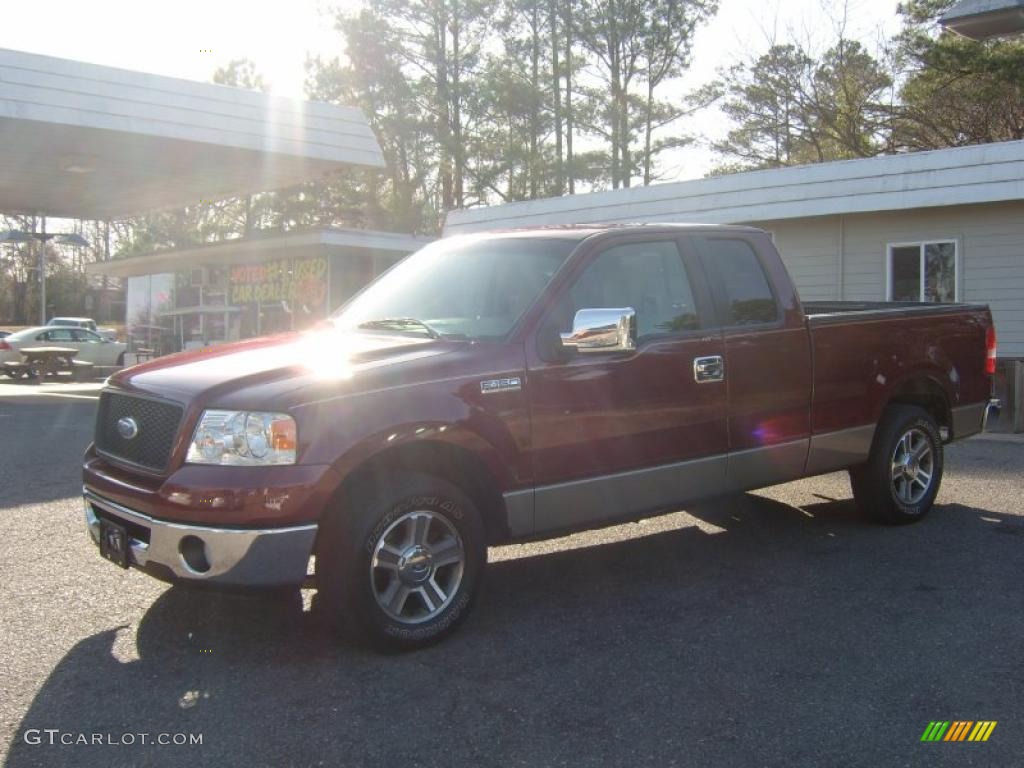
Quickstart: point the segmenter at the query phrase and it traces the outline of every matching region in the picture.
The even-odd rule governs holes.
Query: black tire
[[[909,524],[923,519],[931,509],[941,484],[943,469],[943,446],[938,426],[933,416],[920,407],[909,405],[892,405],[885,411],[877,429],[868,461],[863,465],[849,470],[854,499],[861,510],[876,521],[891,525]],[[919,459],[912,458],[920,452]]]
[[[487,556],[482,520],[473,502],[455,485],[439,477],[405,471],[375,483],[370,474],[326,513],[319,530],[316,548],[316,569],[319,609],[338,630],[355,630],[357,635],[379,649],[414,649],[436,642],[455,629],[467,617],[479,593]],[[435,561],[461,556],[461,562],[434,566]],[[399,606],[403,587],[408,590]],[[423,530],[423,545],[418,533]]]
[[[116,361],[116,367],[124,367],[125,353],[121,352],[118,357]]]

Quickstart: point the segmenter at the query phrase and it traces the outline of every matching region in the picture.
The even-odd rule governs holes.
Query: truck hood
[[[379,377],[386,368],[421,368],[416,362],[445,353],[462,342],[451,342],[393,334],[346,332],[330,329],[260,338],[165,356],[124,370],[111,377],[111,384],[123,389],[156,395],[184,402],[255,408],[268,404],[275,410],[283,410],[325,393],[337,394],[341,391],[358,391],[371,378]]]

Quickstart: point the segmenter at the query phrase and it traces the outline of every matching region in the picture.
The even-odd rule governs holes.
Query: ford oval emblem
[[[127,416],[119,419],[117,423],[117,429],[120,436],[126,440],[130,440],[136,437],[139,431],[139,427],[134,418]]]

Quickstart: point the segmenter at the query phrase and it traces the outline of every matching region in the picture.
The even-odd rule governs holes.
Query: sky
[[[23,0],[5,3],[0,15],[0,47],[208,82],[214,70],[237,58],[250,58],[277,95],[301,98],[303,94],[304,64],[307,54],[333,56],[341,52],[341,38],[333,29],[332,8],[357,8],[359,0],[174,0],[168,3],[151,0]],[[891,36],[899,28],[895,0],[757,0],[721,0],[718,16],[696,34],[691,71],[679,87],[686,90],[714,79],[717,71],[769,46],[770,40],[826,41],[833,38],[833,20],[847,16],[846,36],[863,41],[873,51],[884,36]],[[709,170],[715,159],[706,144],[723,134],[729,125],[717,110],[709,110],[692,119],[686,130],[702,138],[698,146],[674,153],[665,168],[665,181],[700,177]]]

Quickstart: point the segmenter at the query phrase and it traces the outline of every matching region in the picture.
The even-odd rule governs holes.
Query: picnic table
[[[46,376],[54,375],[63,370],[75,372],[74,357],[78,354],[78,350],[73,348],[53,346],[24,348],[19,350],[30,373],[34,373],[39,380]]]

